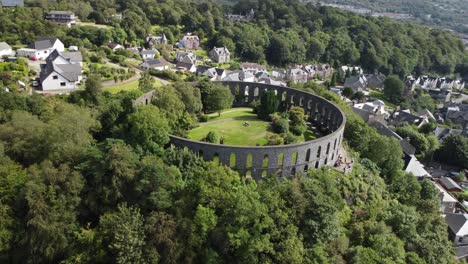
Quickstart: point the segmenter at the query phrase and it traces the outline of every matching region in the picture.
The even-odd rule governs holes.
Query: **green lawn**
[[[117,93],[121,91],[126,91],[137,90],[138,88],[139,81],[137,80],[135,80],[135,81],[123,84],[117,84],[112,86],[104,87],[103,89],[104,91],[108,91],[112,93]],[[155,86],[158,87],[162,86],[162,84],[160,81],[156,80],[155,81]]]
[[[265,137],[270,125],[269,122],[267,122],[257,119],[256,115],[252,113],[252,110],[248,108],[238,108],[229,110],[219,118],[215,116],[210,117],[210,121],[207,123],[200,123],[200,126],[190,131],[187,138],[195,140],[201,140],[211,131],[217,131],[224,139],[224,145],[241,145],[246,146],[265,145],[266,141]],[[244,126],[246,122],[250,125],[248,127]]]
[[[267,122],[257,119],[256,114],[253,113],[251,108],[234,108],[224,111],[219,118],[217,113],[213,113],[208,115],[209,118],[207,123],[199,123],[200,126],[189,131],[188,138],[193,140],[197,140],[201,141],[211,131],[217,131],[224,139],[224,145],[231,145],[254,146],[258,145],[264,146],[267,142],[265,138],[267,130],[268,132],[271,125]],[[299,138],[299,142],[302,142],[315,139],[321,136],[314,131],[308,130]],[[251,126],[243,126],[246,122]]]

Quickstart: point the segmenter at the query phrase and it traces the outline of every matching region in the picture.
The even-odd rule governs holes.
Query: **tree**
[[[257,111],[257,117],[263,120],[268,120],[270,119],[270,115],[274,113],[278,110],[279,102],[277,97],[274,91],[267,91],[262,94],[260,101],[260,106],[258,110]]]
[[[403,99],[403,95],[405,87],[404,88],[404,83],[396,76],[390,76],[385,79],[384,84],[384,90],[383,92],[390,102],[397,104],[401,102]]]
[[[128,138],[130,143],[144,150],[155,152],[161,151],[163,147],[169,140],[169,126],[167,120],[158,108],[152,105],[145,106],[141,106],[137,107],[137,111],[128,117],[128,131],[129,133]]]
[[[126,263],[143,263],[143,248],[145,244],[144,223],[143,217],[140,213],[139,209],[127,206],[126,204],[120,204],[117,212],[108,213],[102,216],[99,223],[99,235],[103,241],[103,245],[107,245],[109,251],[108,258],[109,262],[117,263],[121,264]]]
[[[96,102],[97,99],[96,99],[99,92],[102,87],[102,84],[101,79],[99,75],[93,74],[88,77],[85,82],[85,90],[87,94],[91,99],[92,101]]]
[[[362,102],[365,98],[365,94],[361,91],[359,91],[355,93],[354,94],[352,97],[352,99],[359,101],[357,102]]]
[[[211,143],[216,144],[220,144],[221,138],[219,134],[215,131],[210,131],[205,138],[205,141]]]
[[[288,113],[291,121],[290,124],[290,131],[297,136],[300,136],[304,134],[304,133],[307,129],[306,118],[305,113],[303,108],[297,106],[291,107]]]
[[[457,166],[461,166],[467,168],[468,166],[468,139],[467,139],[460,135],[453,135],[451,134],[443,140],[441,148],[437,151],[436,156],[437,159]]]
[[[350,99],[353,98],[354,94],[354,90],[350,87],[348,86],[344,88],[342,92],[342,95]]]
[[[337,82],[337,78],[336,74],[337,75],[336,71],[334,71],[331,78],[330,85],[331,87],[335,87]]]
[[[209,93],[207,97],[207,103],[206,108],[210,111],[217,112],[219,117],[220,116],[223,109],[227,109],[231,107],[234,99],[229,88],[221,86],[215,86]]]

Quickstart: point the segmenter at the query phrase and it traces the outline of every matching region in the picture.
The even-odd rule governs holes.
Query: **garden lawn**
[[[122,84],[118,84],[106,87],[103,88],[103,91],[108,91],[112,93],[117,93],[121,91],[129,91],[136,90],[138,89],[139,81],[140,80],[136,80],[131,82]],[[162,83],[160,82],[161,81],[155,80],[155,84],[154,82],[155,87],[159,87],[162,86]]]
[[[209,122],[205,123],[200,123],[200,126],[189,131],[188,137],[189,139],[201,141],[210,131],[217,131],[224,139],[224,144],[227,145],[252,146],[261,145],[261,146],[265,145],[267,141],[265,140],[266,133],[269,129],[270,124],[257,118],[250,108],[239,108],[235,109],[231,109],[227,111],[218,118],[216,114],[210,118]],[[250,126],[243,126],[247,122]]]

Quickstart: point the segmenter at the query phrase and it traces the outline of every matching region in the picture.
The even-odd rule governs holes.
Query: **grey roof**
[[[214,47],[212,51],[214,51],[216,54],[221,55],[229,55],[230,53],[228,49],[226,48],[228,47],[218,47],[220,48]]]
[[[61,53],[56,50],[55,50],[47,57],[46,61],[53,61],[59,56],[66,60],[70,62],[82,62],[83,60],[81,52],[63,52]]]
[[[51,11],[47,14],[52,14],[56,15],[54,14],[61,15],[73,15],[74,13],[70,11],[66,11],[54,10],[55,11]]]
[[[414,155],[405,155],[404,158],[405,166],[404,164],[405,172],[412,173],[414,176],[419,177],[425,177],[429,176],[430,178],[430,174],[424,169],[424,165],[420,163]]]
[[[29,45],[28,48],[32,49],[41,50],[52,48],[54,44],[58,39],[56,38],[46,38],[37,41]]]
[[[143,62],[149,65],[150,67],[154,67],[170,65],[169,61],[168,63],[164,58],[160,58],[156,59],[148,60],[145,62]]]
[[[458,189],[463,190],[453,179],[446,177],[442,177],[439,181],[441,185],[442,185],[447,189]]]
[[[81,74],[81,65],[77,64],[55,64],[50,61],[48,61],[42,69],[40,78],[42,82],[47,77],[54,72],[56,72],[62,76],[66,79],[71,82],[75,82],[79,80],[78,78]]]
[[[246,79],[255,77],[254,76],[254,75],[248,72],[240,71],[235,71],[230,73],[222,80],[225,81],[243,81]]]
[[[11,7],[20,6],[24,6],[24,0],[2,0],[1,2],[3,7]]]
[[[7,50],[13,48],[5,42],[0,42],[0,50]]]
[[[405,112],[401,110],[397,110],[391,115],[391,119],[392,119],[391,123],[396,125],[405,124],[414,125],[419,126],[425,119],[421,117]]]
[[[447,214],[445,218],[445,220],[447,224],[453,233],[459,236],[467,235],[468,233],[466,224],[468,220],[468,214]]]
[[[151,55],[155,54],[159,54],[159,51],[157,50],[143,50],[142,49],[141,54],[147,54]]]
[[[181,68],[187,69],[191,69],[192,68],[194,64],[182,62],[178,62],[176,65],[176,68],[182,69]]]
[[[460,129],[455,129],[440,127],[436,127],[436,130],[435,128],[434,133],[438,140],[440,141],[444,139],[448,136],[452,134],[455,135],[462,135],[462,132],[464,132]]]

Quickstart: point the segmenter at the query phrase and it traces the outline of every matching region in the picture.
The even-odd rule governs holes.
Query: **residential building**
[[[438,140],[441,142],[447,137],[450,135],[462,135],[466,137],[468,137],[468,129],[465,128],[464,130],[460,129],[454,129],[443,127],[436,127],[434,131],[434,133]]]
[[[229,63],[230,61],[230,54],[229,50],[225,47],[220,48],[214,47],[209,53],[210,58],[214,61],[218,63]]]
[[[391,114],[390,118],[389,123],[390,124],[396,127],[398,126],[405,125],[414,125],[418,128],[427,123],[429,123],[429,119],[428,118],[424,116],[420,117],[421,116],[414,115],[403,110],[396,110]]]
[[[338,70],[341,75],[341,76],[345,77],[348,71],[352,76],[353,69],[357,75],[359,75],[363,74],[363,71],[361,67],[357,66],[346,66],[346,65],[338,68]]]
[[[300,68],[295,68],[291,69],[288,69],[286,74],[286,78],[288,81],[292,81],[295,83],[303,83],[307,82],[308,78],[308,74]]]
[[[438,184],[434,182],[431,181],[439,191],[439,194],[441,202],[441,210],[443,214],[452,214],[456,212],[456,208],[458,201],[457,199],[456,199],[451,195],[442,187]]]
[[[197,64],[198,60],[196,55],[190,52],[176,52],[176,62],[182,62],[186,63]]]
[[[0,42],[0,58],[4,56],[13,56],[15,54],[11,46],[9,45],[5,42]]]
[[[450,90],[432,89],[427,89],[428,92],[431,97],[437,100],[440,100],[444,102],[449,102],[451,97],[451,92]]]
[[[350,87],[352,88],[354,92],[364,92],[367,88],[367,80],[365,76],[363,75],[359,75],[355,76],[347,77],[345,80],[344,87]]]
[[[50,21],[51,21],[71,27],[71,26],[76,25],[76,17],[74,13],[70,11],[51,11],[46,15],[46,19]]]
[[[42,64],[40,78],[42,89],[44,91],[66,91],[73,90],[77,88],[82,79],[82,57],[80,52],[75,52],[61,53],[56,50],[54,50],[46,60],[46,64]]]
[[[116,51],[119,49],[124,49],[124,47],[117,43],[113,42],[109,42],[107,45],[111,50],[115,52]]]
[[[466,214],[448,214],[445,216],[445,220],[449,228],[449,235],[455,246],[457,246],[468,245],[468,214],[464,213]]]
[[[385,110],[385,104],[383,101],[379,100],[374,100],[376,101],[363,103],[355,104],[354,103],[353,108],[362,110],[368,112],[369,114],[382,116],[385,118],[389,117],[389,114],[387,110]]]
[[[197,66],[195,64],[182,62],[177,62],[176,66],[175,67],[177,70],[185,72],[190,72],[195,73],[197,70]]]
[[[168,42],[168,40],[165,34],[163,32],[160,36],[156,36],[150,35],[146,38],[145,44],[146,48],[150,49],[154,49],[157,45],[167,44]]]
[[[160,54],[158,50],[141,50],[140,55],[143,60],[148,60],[153,59]]]
[[[450,192],[462,192],[464,191],[462,187],[461,187],[451,178],[445,177],[443,177],[439,179],[439,184],[446,190]]]
[[[246,71],[234,71],[229,73],[228,73],[226,77],[221,80],[226,81],[236,81],[251,82],[255,82],[255,75],[250,72]]]
[[[369,74],[365,76],[365,77],[367,81],[367,88],[377,89],[378,90],[382,90],[384,85],[383,84],[385,80],[386,77],[382,74]]]
[[[248,72],[252,74],[255,74],[260,71],[267,71],[266,66],[255,63],[251,63],[245,62],[246,63],[241,63],[241,70],[245,72]]]
[[[183,36],[179,41],[179,48],[183,48],[191,50],[197,50],[200,46],[200,41],[198,36],[196,35],[186,34],[188,35]]]
[[[199,65],[201,66],[197,66],[196,73],[197,76],[204,76],[208,77],[211,81],[219,81],[224,80],[222,79],[226,77],[226,70],[209,66],[203,65]]]
[[[169,69],[171,64],[168,62],[162,57],[157,59],[148,60],[139,65],[140,68],[144,70],[148,70],[152,69],[159,70],[165,70]]]
[[[60,40],[56,38],[43,38],[31,44],[26,48],[20,49],[17,50],[17,56],[22,57],[26,57],[30,58],[34,60],[44,60],[55,50],[62,52],[65,50],[64,44]]]
[[[6,8],[9,7],[15,7],[19,6],[23,7],[24,5],[24,0],[2,0],[1,3],[2,7]]]
[[[228,20],[234,23],[243,22],[247,22],[253,20],[255,16],[255,13],[253,9],[251,9],[250,12],[245,15],[237,14],[229,14],[226,16]]]

